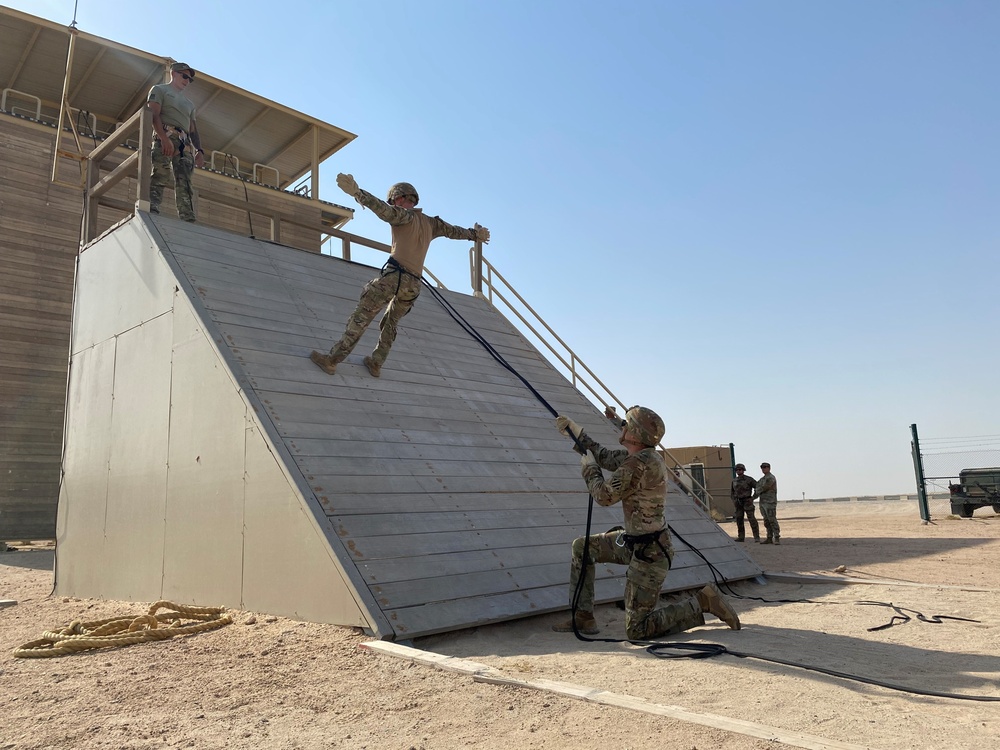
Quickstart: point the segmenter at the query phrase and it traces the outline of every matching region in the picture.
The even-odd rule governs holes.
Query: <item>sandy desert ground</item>
[[[719,644],[749,657],[662,660],[631,644],[580,641],[548,630],[556,614],[423,639],[414,648],[485,664],[506,678],[530,684],[567,683],[599,695],[642,701],[647,708],[667,707],[665,715],[576,699],[557,692],[495,684],[358,647],[369,640],[359,631],[233,611],[234,625],[189,637],[52,659],[16,659],[10,650],[72,621],[141,614],[149,604],[50,597],[52,550],[35,545],[0,554],[0,598],[19,602],[0,611],[0,750],[55,748],[372,748],[437,750],[455,748],[655,748],[751,750],[784,747],[843,748],[988,748],[1000,746],[1000,702],[925,695],[933,692],[1000,699],[1000,516],[983,508],[971,520],[947,516],[947,503],[934,503],[932,524],[922,524],[912,501],[781,504],[782,546],[751,545],[750,552],[768,573],[812,573],[864,582],[834,584],[781,576],[732,586],[744,629],[733,632],[711,617],[704,627],[669,639],[674,642]],[[623,613],[610,604],[597,611],[603,637],[623,637]],[[896,684],[895,690],[767,660],[771,658]],[[912,619],[884,630],[870,631],[893,617],[892,603]],[[923,622],[915,613],[966,618]],[[677,719],[682,709],[695,721]]]

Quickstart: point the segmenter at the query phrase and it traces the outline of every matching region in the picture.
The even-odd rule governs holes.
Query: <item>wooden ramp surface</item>
[[[326,375],[306,358],[312,349],[326,350],[338,338],[363,286],[376,272],[370,267],[160,217],[144,217],[169,264],[180,270],[179,280],[261,422],[261,429],[288,461],[310,508],[319,509],[334,553],[355,580],[367,586],[392,629],[381,637],[408,638],[566,608],[570,542],[585,530],[588,497],[570,441],[556,432],[552,415],[522,383],[461,328],[426,288],[403,324],[380,379],[371,377],[361,362],[378,338],[377,321],[334,377]],[[616,445],[617,435],[601,414],[488,301],[446,290],[445,298],[560,413],[569,414],[604,445]],[[750,578],[762,572],[742,549],[673,485],[668,498],[668,520],[672,528],[708,558],[728,579]],[[676,558],[664,590],[681,590],[710,582],[710,570],[696,555],[675,539]],[[600,566],[596,591],[601,602],[622,598],[625,568]],[[431,248],[437,262],[464,262],[466,248],[443,242]],[[621,508],[595,508],[593,531],[602,531],[621,522]]]

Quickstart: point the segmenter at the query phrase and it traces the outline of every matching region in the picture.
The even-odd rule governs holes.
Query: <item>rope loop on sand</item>
[[[139,616],[124,616],[89,622],[74,621],[60,630],[43,632],[42,637],[13,650],[13,656],[21,658],[44,658],[61,656],[92,649],[127,646],[138,643],[160,640],[212,630],[230,624],[232,620],[223,607],[200,607],[180,605],[166,601],[158,601],[151,605],[147,613]]]

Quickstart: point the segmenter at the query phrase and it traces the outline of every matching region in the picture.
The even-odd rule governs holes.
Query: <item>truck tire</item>
[[[952,513],[963,518],[972,518],[974,511],[974,507],[970,505],[953,503],[951,506]]]
[[[1000,503],[995,503],[993,504],[992,505],[992,509],[993,509],[995,513],[1000,514]]]

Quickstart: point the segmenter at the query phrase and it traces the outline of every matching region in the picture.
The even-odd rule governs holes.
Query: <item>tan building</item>
[[[168,80],[170,60],[5,7],[0,7],[0,541],[54,537],[59,482],[74,273],[80,245],[85,158],[143,108],[150,86]],[[199,224],[271,240],[277,211],[282,243],[319,253],[325,227],[338,228],[351,219],[354,210],[318,200],[320,163],[356,138],[353,134],[200,72],[186,94],[194,102],[206,158],[206,169],[196,169],[193,178]],[[92,211],[94,236],[133,213],[139,173],[133,165]],[[136,132],[111,151],[98,176],[103,180],[120,163],[137,155],[140,135]],[[164,215],[175,215],[172,190],[167,189],[162,208]]]
[[[735,509],[730,495],[731,483],[734,477],[731,446],[701,446],[670,448],[663,454],[669,468],[674,470],[680,484],[689,494],[707,505],[716,520],[732,517]]]

